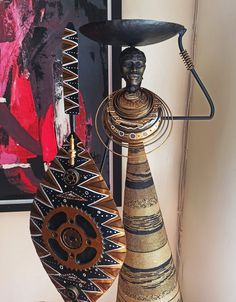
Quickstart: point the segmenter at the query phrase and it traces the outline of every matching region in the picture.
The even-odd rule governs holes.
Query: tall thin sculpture
[[[124,207],[123,218],[127,241],[127,253],[124,264],[120,272],[117,302],[149,301],[169,301],[178,302],[182,301],[177,280],[176,272],[171,253],[158,200],[144,146],[144,140],[149,140],[162,127],[161,117],[167,109],[170,117],[171,114],[166,105],[160,98],[150,91],[146,89],[140,88],[145,67],[146,59],[144,53],[133,47],[125,49],[120,56],[121,73],[126,82],[126,87],[118,92],[114,92],[107,105],[104,110],[104,115],[103,119],[106,130],[109,136],[114,138],[117,142],[128,142],[128,156],[124,200]],[[165,127],[159,132],[158,137],[165,134],[169,129]]]
[[[125,239],[123,226],[113,198],[102,176],[91,157],[75,133],[74,115],[79,113],[78,66],[77,54],[78,42],[77,33],[70,22],[65,30],[63,38],[63,82],[65,106],[65,112],[70,115],[71,133],[60,149],[56,157],[52,162],[39,187],[33,202],[30,218],[30,229],[33,242],[39,257],[45,270],[65,302],[77,302],[82,301],[95,302],[110,286],[119,272],[125,256]]]
[[[116,45],[131,46],[123,51],[120,56],[121,75],[126,82],[126,87],[113,93],[102,102],[98,109],[96,119],[102,118],[104,130],[111,141],[128,149],[128,156],[124,200],[124,209],[123,218],[127,241],[127,253],[125,261],[120,273],[118,291],[117,302],[182,302],[175,268],[158,200],[146,154],[160,146],[170,135],[173,120],[192,120],[211,119],[214,114],[214,105],[205,87],[198,76],[187,52],[182,46],[182,38],[186,30],[182,25],[172,23],[149,20],[114,20],[87,24],[81,27],[80,31],[90,38],[101,43]],[[162,99],[151,91],[141,87],[142,77],[145,70],[146,59],[144,53],[138,50],[135,46],[158,43],[172,37],[179,33],[179,48],[186,67],[190,70],[200,86],[210,105],[211,111],[210,116],[172,116],[170,109]],[[109,148],[102,140],[102,136],[98,131],[98,135],[105,146]]]

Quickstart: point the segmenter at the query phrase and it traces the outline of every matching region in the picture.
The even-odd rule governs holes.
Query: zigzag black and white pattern
[[[69,23],[65,29],[62,40],[63,55],[62,59],[63,63],[63,85],[64,93],[65,113],[70,114],[79,114],[80,110],[79,103],[80,96],[79,95],[79,79],[78,52],[79,48],[78,39],[78,35],[74,28],[73,24]]]

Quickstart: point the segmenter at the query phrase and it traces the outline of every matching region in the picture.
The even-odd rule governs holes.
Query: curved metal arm
[[[180,53],[183,59],[187,69],[191,71],[191,72],[201,89],[207,100],[210,107],[210,111],[209,115],[197,116],[173,116],[173,120],[208,120],[212,119],[215,113],[215,109],[214,104],[205,86],[201,80],[193,65],[192,61],[188,54],[186,50],[184,49],[182,40],[184,35],[186,31],[186,29],[185,29],[179,32],[179,34],[178,43],[180,51]]]

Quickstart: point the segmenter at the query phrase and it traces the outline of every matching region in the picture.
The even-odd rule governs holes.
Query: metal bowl
[[[95,22],[89,23],[80,27],[80,32],[87,37],[93,40],[103,44],[117,46],[140,46],[157,43],[161,42],[173,37],[177,34],[182,31],[186,31],[183,25],[178,24],[169,22],[158,21],[154,20],[134,19],[127,19],[123,20],[117,19],[113,19],[115,20],[107,21]]]

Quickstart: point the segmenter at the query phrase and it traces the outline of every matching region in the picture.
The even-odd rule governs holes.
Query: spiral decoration
[[[187,69],[187,70],[191,70],[194,69],[194,65],[191,58],[188,53],[187,50],[184,50],[180,52],[180,55],[182,59],[183,60],[185,65]]]
[[[170,109],[161,98],[145,88],[142,88],[135,93],[130,94],[124,89],[116,91],[102,102],[97,112],[95,122],[97,133],[102,143],[106,146],[99,130],[98,123],[99,119],[102,120],[104,126],[104,130],[106,134],[113,142],[126,148],[135,148],[143,145],[148,148],[147,153],[151,152],[157,148],[166,141],[169,136],[172,129],[172,117]]]

